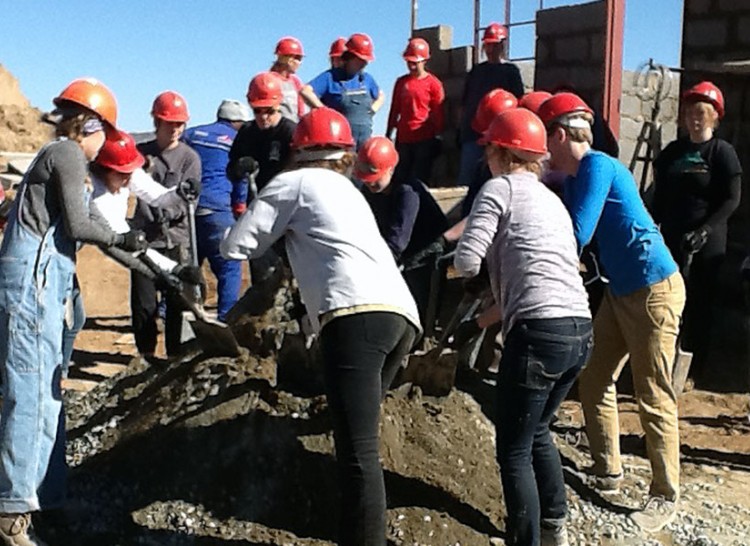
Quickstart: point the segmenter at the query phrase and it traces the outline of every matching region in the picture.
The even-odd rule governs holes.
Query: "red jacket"
[[[390,134],[394,127],[397,131],[397,143],[413,143],[431,139],[443,132],[444,124],[444,117],[443,104],[445,96],[443,86],[439,79],[429,72],[424,78],[416,78],[409,74],[400,77],[395,83],[386,134]]]

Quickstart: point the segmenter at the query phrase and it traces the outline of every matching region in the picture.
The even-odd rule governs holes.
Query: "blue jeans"
[[[64,502],[66,478],[65,445],[65,426],[61,392],[63,323],[65,319],[65,301],[72,296],[75,245],[65,234],[60,222],[53,225],[42,238],[28,231],[18,222],[15,211],[6,230],[0,256],[0,367],[3,403],[0,418],[0,513],[22,513],[59,507]],[[16,210],[23,206],[23,189]]]
[[[229,210],[205,215],[196,216],[196,224],[199,264],[208,259],[212,271],[217,278],[218,286],[218,319],[224,321],[227,313],[238,300],[241,286],[241,261],[229,260],[222,257],[219,247],[225,231],[235,223],[233,215]]]
[[[351,128],[354,140],[355,140],[357,150],[371,137],[372,133],[372,122],[370,121],[366,124],[359,124],[357,123],[351,124]]]
[[[458,177],[455,185],[460,185],[469,186],[473,180],[477,165],[482,158],[484,153],[484,149],[474,141],[463,142],[461,149],[461,156]]]
[[[506,542],[509,546],[538,546],[540,542],[540,525],[555,527],[564,524],[567,510],[563,473],[558,451],[553,442],[549,426],[556,412],[587,360],[592,347],[592,325],[590,319],[570,317],[566,318],[521,320],[513,326],[506,338],[497,384],[497,454],[507,511]]]

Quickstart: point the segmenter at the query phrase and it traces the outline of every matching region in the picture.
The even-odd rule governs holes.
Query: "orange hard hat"
[[[250,82],[247,94],[248,103],[254,108],[278,108],[281,104],[283,98],[282,81],[280,76],[273,72],[263,72],[256,75]]]
[[[389,169],[393,169],[398,164],[399,156],[392,141],[386,137],[380,136],[375,136],[368,139],[358,151],[357,159],[355,165],[355,176],[364,183],[372,183],[381,179]]]
[[[349,123],[343,115],[335,110],[325,107],[320,107],[313,110],[301,117],[294,132],[291,145],[296,149],[304,149],[314,147],[353,148],[355,143]]]
[[[552,97],[552,94],[546,91],[532,91],[524,95],[519,99],[518,104],[519,107],[525,108],[537,114],[542,103],[551,97]]]
[[[116,127],[117,115],[117,103],[113,93],[103,84],[94,78],[83,78],[74,80],[66,86],[63,90],[57,97],[53,99],[53,103],[60,108],[66,101],[83,107],[99,116],[103,121],[107,123],[112,127]]]
[[[686,90],[682,95],[682,99],[687,103],[698,102],[707,102],[713,105],[718,114],[719,118],[723,118],[725,111],[724,97],[721,91],[716,85],[709,81],[703,81]]]
[[[492,144],[510,150],[527,159],[539,159],[547,153],[547,136],[544,124],[536,114],[524,108],[514,108],[505,111],[496,116],[479,142],[483,144]]]
[[[287,55],[304,56],[302,44],[297,38],[291,37],[283,37],[278,42],[275,49],[275,55]]]
[[[154,118],[169,122],[179,122],[184,123],[189,120],[189,115],[187,103],[183,97],[179,93],[172,91],[164,91],[158,95],[154,101],[152,108],[151,113]]]
[[[113,131],[108,134],[104,144],[100,150],[96,158],[96,163],[102,166],[116,171],[122,173],[130,173],[143,166],[145,162],[144,158],[137,149],[136,144],[132,136],[123,131]]]
[[[406,61],[413,62],[419,62],[428,60],[430,57],[430,50],[428,42],[422,38],[413,38],[410,39],[404,52],[403,57]]]
[[[488,128],[495,117],[500,113],[504,111],[517,106],[517,99],[513,94],[501,88],[497,88],[492,90],[483,97],[478,106],[474,117],[471,124],[472,129],[476,132],[480,134],[484,133]]]
[[[356,33],[351,35],[346,43],[346,51],[359,58],[368,62],[374,61],[374,46],[372,40],[367,34],[360,33]]]
[[[483,44],[492,43],[499,43],[508,38],[508,29],[503,25],[497,22],[493,22],[485,28],[482,40]]]
[[[346,45],[347,39],[343,37],[340,37],[331,44],[329,52],[329,57],[336,58],[341,57],[346,50]]]
[[[593,111],[577,94],[566,92],[561,92],[553,95],[541,104],[538,110],[539,117],[547,127],[554,121],[563,116],[580,113],[586,113],[593,116]]]

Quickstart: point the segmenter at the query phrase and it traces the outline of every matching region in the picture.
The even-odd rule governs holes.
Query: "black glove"
[[[250,156],[243,156],[236,161],[234,165],[233,174],[232,178],[235,180],[241,180],[254,173],[258,170],[258,165],[255,159]]]
[[[455,348],[459,348],[466,344],[470,340],[482,332],[482,330],[477,323],[476,318],[471,318],[471,319],[463,321],[457,326],[453,333],[450,345]]]
[[[693,231],[689,232],[683,236],[682,245],[686,253],[697,253],[704,247],[712,230],[707,226],[703,226]]]
[[[202,186],[200,179],[188,179],[179,183],[176,191],[184,200],[189,201],[198,199]]]
[[[179,280],[192,285],[200,285],[203,280],[200,268],[196,266],[182,265],[178,265],[172,272]]]
[[[403,262],[404,270],[413,269],[428,264],[431,258],[436,259],[443,255],[447,242],[442,235],[435,240],[420,250],[408,257],[402,260]]]
[[[154,280],[155,287],[161,291],[167,291],[180,292],[182,289],[182,284],[179,278],[175,275],[164,271],[160,271]]]
[[[118,247],[129,252],[137,252],[146,250],[148,246],[144,232],[137,230],[132,230],[124,234],[120,234],[115,244]]]

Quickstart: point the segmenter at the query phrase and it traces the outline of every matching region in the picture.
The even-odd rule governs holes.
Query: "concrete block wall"
[[[604,0],[584,4],[547,9],[538,11],[536,18],[536,59],[534,85],[538,89],[553,89],[562,84],[572,84],[586,101],[595,109],[601,110],[602,100],[601,92],[602,87],[606,6]]]

